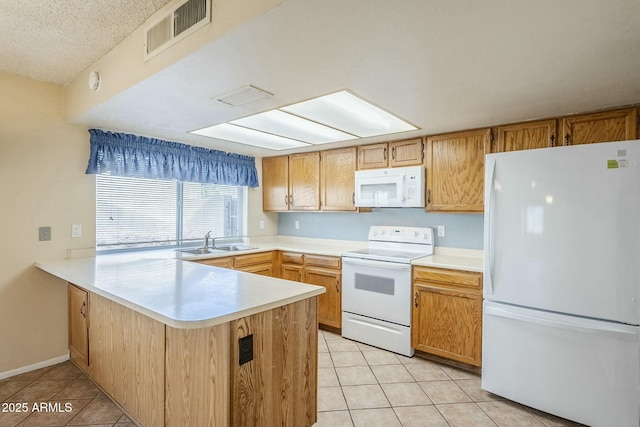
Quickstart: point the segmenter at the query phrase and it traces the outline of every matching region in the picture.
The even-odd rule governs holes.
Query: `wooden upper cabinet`
[[[273,157],[263,158],[262,163],[262,167],[263,205],[263,211],[287,211],[289,208],[289,175],[288,156],[281,156],[279,157]]]
[[[289,210],[320,210],[320,152],[313,152],[308,153],[294,154],[289,156]]]
[[[562,144],[557,139],[556,131],[557,127],[556,119],[539,121],[501,126],[497,128],[497,136],[493,152],[504,152],[542,148],[551,147]]]
[[[358,169],[362,170],[363,169],[384,168],[388,166],[387,156],[388,148],[388,143],[383,143],[381,144],[377,144],[358,146]]]
[[[490,145],[490,128],[471,131],[454,133],[428,137],[426,147],[427,187],[427,211],[464,212],[483,212],[484,182],[484,157]]]
[[[422,138],[413,138],[415,139],[404,140],[385,143],[366,145],[358,147],[358,169],[368,169],[392,167],[414,166],[423,164],[424,156],[424,146]]]
[[[423,164],[424,158],[424,145],[422,137],[408,140],[398,141],[389,143],[389,154],[390,152],[389,166],[394,167],[415,166]]]
[[[333,211],[355,211],[355,172],[357,164],[357,151],[356,147],[348,147],[350,148],[336,149],[322,152],[322,184],[321,188],[322,202],[322,210]]]
[[[624,109],[567,117],[562,120],[563,145],[572,145],[605,142],[631,140],[636,139],[636,112],[635,108]]]

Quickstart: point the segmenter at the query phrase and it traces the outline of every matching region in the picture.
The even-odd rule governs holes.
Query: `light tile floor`
[[[416,357],[409,358],[346,339],[337,334],[320,330],[319,334],[318,407],[318,421],[313,427],[371,427],[380,426],[389,427],[492,426],[516,427],[523,426],[579,426],[572,422],[552,416],[498,397],[481,389],[479,375]]]
[[[15,427],[89,426],[96,427],[135,427],[133,422],[69,361],[60,364],[8,378],[0,381],[0,427]]]
[[[467,426],[471,427],[494,426],[516,427],[523,426],[577,426],[577,424],[516,404],[485,392],[480,387],[480,377],[468,372],[415,357],[409,358],[345,339],[334,333],[320,330],[319,334],[318,405],[318,421],[313,427],[358,427],[393,426],[414,427]],[[74,366],[69,361],[61,364],[12,377],[0,381],[0,427],[59,426],[132,427],[134,423]],[[34,405],[44,403],[54,403],[43,411],[34,410]],[[26,404],[26,411],[18,411],[17,403]],[[70,404],[70,412],[65,411],[65,404]]]

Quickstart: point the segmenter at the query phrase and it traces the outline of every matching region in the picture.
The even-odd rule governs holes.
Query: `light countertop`
[[[244,251],[198,255],[186,254],[167,249],[104,255],[74,258],[54,261],[40,261],[36,263],[37,267],[64,280],[119,303],[172,327],[186,329],[212,326],[315,296],[325,292],[323,287],[189,262],[210,258],[241,255],[272,250],[290,251],[340,257],[344,252],[366,248],[367,241],[349,241],[281,236],[272,236],[252,239],[249,244],[256,249]],[[413,260],[413,265],[481,272],[483,268],[482,250],[474,250],[436,247],[434,255]]]
[[[172,327],[184,329],[199,328],[212,326],[316,296],[325,292],[323,287],[182,261],[176,259],[114,255],[102,255],[96,257],[36,262],[37,267],[60,278],[125,306]]]

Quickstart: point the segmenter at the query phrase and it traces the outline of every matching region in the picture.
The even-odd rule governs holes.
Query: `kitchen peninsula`
[[[317,319],[316,296],[325,292],[322,287],[166,258],[109,255],[95,257],[37,262],[36,267],[69,282],[70,351],[72,360],[138,422],[145,426],[283,425],[310,426],[316,422],[317,400]]]

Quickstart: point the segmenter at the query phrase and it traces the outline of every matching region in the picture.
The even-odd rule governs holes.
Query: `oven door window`
[[[354,287],[359,290],[367,291],[391,296],[395,294],[395,281],[393,278],[376,276],[360,273],[355,273],[354,278]]]

